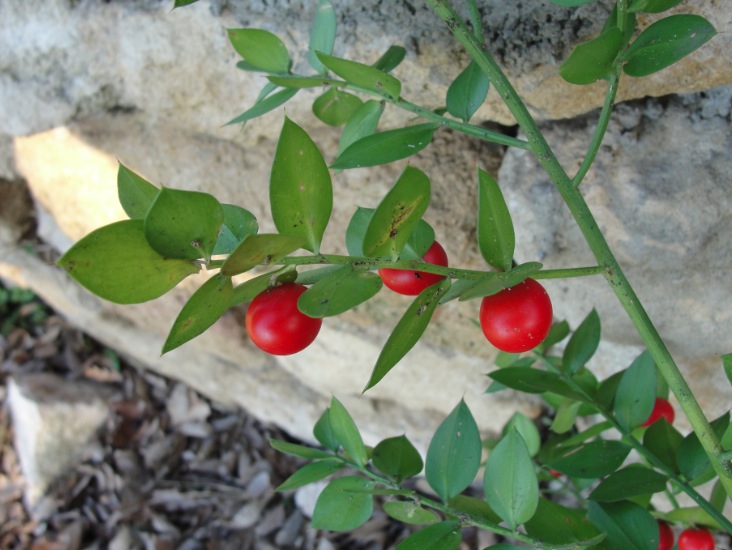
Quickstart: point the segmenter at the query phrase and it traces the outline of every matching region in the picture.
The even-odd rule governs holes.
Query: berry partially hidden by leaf
[[[654,407],[650,416],[640,427],[647,427],[654,423],[663,417],[667,420],[669,424],[673,423],[675,416],[675,412],[673,407],[665,398],[658,397],[655,402]]]
[[[659,539],[658,550],[669,550],[673,547],[674,541],[674,534],[669,524],[661,520],[658,520],[659,532]]]
[[[678,540],[678,546],[679,550],[715,550],[715,541],[713,536],[708,530],[700,528],[688,528],[681,533]]]
[[[389,268],[383,268],[379,270],[379,274],[386,286],[395,292],[405,295],[417,295],[425,289],[444,279],[444,276],[425,272],[395,269]],[[443,247],[435,240],[422,258],[425,262],[446,267],[448,263],[447,255]]]
[[[246,329],[253,343],[262,350],[274,355],[288,355],[296,353],[304,349],[312,343],[318,334],[322,324],[322,319],[309,317],[299,310],[297,304],[300,295],[305,292],[306,286],[294,283],[287,283],[267,290],[256,296],[250,304],[246,314]]]

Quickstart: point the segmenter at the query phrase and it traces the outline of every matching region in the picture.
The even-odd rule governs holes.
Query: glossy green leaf
[[[268,75],[267,79],[272,85],[290,89],[319,88],[327,86],[343,86],[347,84],[344,81],[324,76],[307,76],[285,75]]]
[[[598,0],[549,0],[554,4],[564,7],[575,7],[592,2],[596,1]]]
[[[357,257],[361,257],[365,256],[363,249],[363,243],[366,231],[373,215],[375,209],[371,208],[357,207],[347,227],[345,237],[346,245],[349,255]]]
[[[471,412],[463,400],[459,403],[437,429],[429,445],[426,457],[425,476],[430,486],[441,499],[446,502],[458,495],[474,481],[480,466],[482,448],[480,436],[477,425]]]
[[[269,441],[270,445],[276,450],[280,452],[288,455],[311,460],[328,459],[332,459],[334,455],[321,450],[294,443],[284,441],[271,438]]]
[[[676,460],[677,453],[680,446],[684,439],[681,433],[672,426],[664,417],[650,425],[643,435],[643,445],[669,468],[674,472],[679,473],[679,469]]]
[[[720,513],[724,513],[724,509],[728,498],[726,491],[721,479],[717,479],[713,486],[711,494],[709,499],[709,503]]]
[[[448,89],[446,99],[446,104],[448,112],[453,116],[466,122],[469,121],[485,100],[489,89],[490,82],[488,77],[473,60],[456,78],[451,84]]]
[[[345,476],[331,481],[321,493],[317,499],[311,522],[312,528],[334,531],[346,531],[354,529],[365,523],[371,516],[373,512],[373,496],[362,491],[374,488],[374,481],[354,476]]]
[[[383,509],[385,513],[396,520],[406,524],[419,525],[429,525],[439,522],[439,518],[435,512],[431,510],[423,508],[413,501],[388,501],[383,504]]]
[[[521,283],[521,282],[539,272],[544,265],[539,262],[526,262],[513,267],[507,272],[504,274],[499,274],[499,278],[503,281],[505,288],[509,288]]]
[[[274,34],[266,30],[250,28],[242,29],[228,29],[227,33],[230,41],[236,52],[254,69],[273,73],[288,72],[292,64],[285,44]]]
[[[405,539],[397,546],[395,550],[455,550],[459,547],[462,540],[462,532],[458,521],[446,521],[434,524],[412,534]]]
[[[732,353],[726,354],[721,357],[725,373],[731,385],[732,383]]]
[[[159,191],[157,187],[120,163],[118,167],[117,182],[118,198],[123,209],[130,219],[144,219],[148,211]]]
[[[405,260],[411,260],[422,259],[426,253],[435,241],[435,231],[424,219],[420,219],[415,228],[410,235],[401,252],[400,259]]]
[[[341,445],[340,441],[333,430],[333,428],[330,417],[330,407],[325,410],[316,423],[313,430],[313,434],[317,441],[326,448],[334,452],[337,452]]]
[[[351,265],[346,265],[335,271],[331,272],[312,286],[301,295],[298,301],[298,309],[310,317],[320,318],[337,315],[349,310],[368,300],[380,291],[383,285],[381,278],[375,273],[368,271],[355,271]]]
[[[234,287],[231,299],[230,307],[249,302],[260,293],[277,283],[292,282],[294,276],[298,276],[293,266],[285,266],[250,279],[245,282]]]
[[[514,428],[506,434],[489,454],[485,469],[484,480],[485,498],[491,507],[512,530],[529,520],[534,514],[537,508],[539,497],[538,481],[533,463],[524,439]]]
[[[502,432],[505,436],[510,430],[515,429],[523,438],[529,452],[532,457],[536,456],[539,451],[541,444],[541,436],[538,429],[532,420],[519,412],[516,412],[509,420],[504,427]]]
[[[682,2],[684,0],[631,0],[627,10],[632,13],[659,13],[666,11]]]
[[[374,67],[357,62],[347,60],[328,55],[322,52],[316,52],[318,59],[331,71],[345,80],[351,85],[380,94],[385,95],[393,99],[398,99],[401,91],[401,84],[398,79]]]
[[[609,475],[620,467],[630,452],[630,447],[618,441],[596,440],[584,445],[577,450],[548,463],[547,466],[569,476],[585,479],[593,479]]]
[[[669,16],[657,21],[644,30],[630,46],[624,54],[625,64],[622,68],[626,74],[636,77],[646,76],[666,68],[699,48],[716,34],[714,27],[702,16],[691,14],[678,14]]]
[[[258,222],[252,213],[245,209],[234,205],[226,204],[222,204],[224,215],[224,221],[213,251],[213,255],[222,254],[230,254],[247,236],[258,233]]]
[[[334,397],[332,396],[329,415],[330,422],[335,438],[339,441],[344,450],[355,463],[360,466],[364,466],[368,459],[367,452],[359,431],[355,423],[350,415],[343,405]]]
[[[247,237],[230,255],[222,266],[221,273],[227,276],[231,276],[246,272],[258,265],[268,265],[304,246],[304,242],[300,237],[276,234],[258,234]]]
[[[503,520],[496,514],[485,500],[463,494],[460,494],[450,500],[449,504],[452,509],[465,513],[484,522],[498,524]]]
[[[263,115],[273,110],[287,102],[290,99],[299,91],[298,88],[286,88],[268,96],[257,103],[245,112],[226,123],[226,125],[239,124]]]
[[[339,126],[345,124],[363,103],[357,96],[331,87],[314,101],[312,109],[316,117],[323,122],[331,126]]]
[[[325,478],[335,473],[343,467],[343,463],[331,460],[324,460],[307,464],[296,471],[274,490],[280,492],[291,491]]]
[[[697,485],[711,479],[714,475],[714,471],[707,455],[702,446],[696,433],[692,431],[687,435],[679,446],[676,458],[677,464],[681,472],[692,485]],[[718,438],[721,438],[730,424],[729,411],[710,423],[711,426]]]
[[[375,210],[369,222],[363,241],[363,251],[366,256],[373,257],[390,257],[394,259],[398,258],[403,248],[425,212],[429,204],[431,193],[431,186],[430,181],[426,174],[417,168],[407,166],[394,185],[385,196]]]
[[[504,289],[505,285],[497,273],[488,272],[483,279],[476,281],[463,291],[458,299],[461,301],[466,301],[496,294]]]
[[[554,393],[577,400],[588,400],[582,394],[571,388],[555,373],[530,367],[510,367],[491,372],[488,376],[494,380],[511,388],[528,393],[535,393],[550,392]]]
[[[563,353],[563,370],[570,373],[574,373],[587,363],[595,353],[599,344],[601,331],[601,325],[599,316],[594,308],[582,322],[570,338]]]
[[[658,525],[656,519],[645,509],[638,505],[628,501],[608,503],[600,503],[589,501],[589,518],[598,528],[607,533],[607,537],[603,542],[603,548],[610,550],[654,550],[658,547],[659,539]]]
[[[463,279],[456,279],[452,284],[448,292],[443,297],[440,303],[443,304],[455,299],[463,300],[464,294],[470,291],[478,282],[478,281]]]
[[[302,270],[297,272],[296,282],[306,286],[312,285],[331,275],[332,273],[341,269],[342,265],[334,264],[336,265],[328,265],[311,269]]]
[[[380,165],[385,164],[406,158],[415,154],[428,146],[437,127],[434,123],[424,123],[382,132],[366,136],[354,142],[339,154],[335,162],[330,166],[334,169],[347,169]]]
[[[607,78],[611,74],[614,63],[620,52],[624,42],[622,32],[616,27],[611,27],[595,38],[575,47],[568,58],[559,68],[560,75],[568,82],[580,85],[590,84],[600,79]]]
[[[597,543],[606,537],[589,520],[584,510],[569,508],[541,497],[538,503],[537,511],[534,515],[525,525],[527,533],[532,537],[547,543],[558,544],[575,544],[582,547]]]
[[[164,257],[182,259],[210,258],[217,240],[224,218],[222,205],[212,196],[206,193],[163,188],[157,195],[146,215],[144,222],[145,236],[151,247]]]
[[[488,173],[478,168],[479,192],[477,239],[481,254],[488,264],[502,271],[510,271],[515,248],[515,235],[512,220],[500,187],[494,178]]]
[[[426,329],[433,314],[439,303],[441,298],[449,288],[451,279],[447,278],[421,292],[411,304],[402,317],[387,340],[378,358],[364,392],[376,385],[416,344]]]
[[[565,398],[558,407],[550,428],[553,432],[559,434],[566,433],[572,429],[576,421],[580,407],[582,403],[568,398]]]
[[[233,289],[231,279],[220,274],[211,278],[198,288],[184,306],[174,322],[162,349],[163,354],[176,348],[196,337],[212,326],[226,311],[230,306]]]
[[[664,515],[664,519],[671,523],[678,523],[688,525],[704,526],[714,530],[722,530],[720,524],[713,518],[702,507],[686,507],[673,510]]]
[[[339,155],[353,143],[365,137],[375,133],[381,116],[384,110],[384,103],[376,100],[368,100],[361,105],[351,116],[346,123],[344,127],[339,141],[338,152]]]
[[[185,6],[190,5],[197,2],[199,0],[175,0],[174,3],[174,9],[177,8]]]
[[[656,365],[650,353],[647,349],[634,360],[625,372],[618,386],[614,403],[614,413],[619,423],[626,431],[630,431],[644,423],[648,419],[653,409],[656,396],[657,380]]]
[[[318,51],[327,54],[332,54],[335,41],[337,21],[335,12],[332,3],[328,0],[319,0],[317,10],[310,30],[309,43],[309,48],[307,56],[308,61],[315,70],[322,74],[327,72],[326,67],[321,63],[316,54]]]
[[[143,220],[125,220],[102,227],[89,234],[73,245],[56,263],[68,272],[70,276],[91,292],[108,301],[123,304],[139,303],[151,300],[163,295],[186,277],[199,271],[199,266],[188,260],[164,258],[152,248],[145,237]]]
[[[394,69],[402,62],[406,55],[406,49],[400,46],[392,45],[387,50],[376,62],[372,64],[374,68],[387,73]]]
[[[307,243],[306,249],[318,254],[323,235],[332,211],[333,193],[330,173],[317,146],[303,129],[286,117],[277,145],[270,180],[270,203],[274,222],[280,234],[300,237]]]
[[[547,350],[563,340],[569,335],[570,331],[569,325],[566,320],[560,322],[552,325],[548,334],[544,341],[541,345],[543,350]]]
[[[390,438],[381,441],[373,450],[372,459],[374,466],[383,473],[395,478],[398,483],[407,478],[417,475],[422,471],[423,463],[418,451],[404,435],[396,437]]]
[[[665,490],[668,477],[640,464],[632,464],[611,474],[598,485],[589,495],[589,499],[600,502],[615,502],[649,494],[654,494]]]

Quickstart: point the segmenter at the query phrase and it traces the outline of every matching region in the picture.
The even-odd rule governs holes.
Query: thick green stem
[[[729,497],[732,498],[732,464],[723,458],[721,444],[684,378],[619,265],[597,224],[584,198],[561,166],[525,105],[503,72],[492,57],[475,38],[456,12],[443,0],[426,0],[430,7],[446,24],[478,65],[489,77],[495,89],[501,96],[529,141],[532,152],[554,183],[577,223],[599,264],[607,268],[606,278],[653,357],[659,370],[677,399],[704,448]]]

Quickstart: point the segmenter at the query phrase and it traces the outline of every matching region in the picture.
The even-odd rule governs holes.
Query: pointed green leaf
[[[532,537],[543,542],[560,545],[564,544],[569,545],[575,543],[579,547],[583,547],[598,543],[606,537],[588,519],[585,510],[567,508],[557,503],[541,498],[535,514],[525,525],[527,533]]]
[[[425,220],[420,219],[415,228],[410,235],[400,255],[400,259],[405,260],[411,260],[422,259],[426,253],[435,241],[435,231]]]
[[[374,166],[385,164],[406,158],[415,154],[428,146],[437,127],[434,123],[425,123],[368,135],[354,142],[339,154],[335,162],[330,167],[334,169],[345,169]]]
[[[345,124],[363,103],[357,96],[331,87],[314,101],[312,109],[316,117],[323,122],[331,126],[339,126]]]
[[[593,524],[603,531],[607,533],[607,538],[603,542],[603,548],[610,550],[649,550],[658,548],[659,538],[658,525],[656,519],[645,509],[634,503],[626,501],[610,503],[600,503],[589,501],[589,517]]]
[[[390,501],[383,504],[383,509],[385,513],[396,520],[406,524],[419,525],[429,525],[439,522],[439,518],[435,512],[431,510],[423,508],[413,501]]]
[[[371,257],[390,257],[394,259],[398,258],[404,246],[428,207],[431,194],[431,188],[430,181],[426,174],[418,169],[408,166],[402,173],[397,181],[377,207],[372,216],[364,236],[363,245],[364,254]]]
[[[345,80],[351,85],[380,94],[385,95],[393,99],[398,99],[401,91],[401,84],[398,79],[378,69],[371,66],[356,62],[338,58],[321,52],[316,52],[318,59],[331,71]]]
[[[384,110],[384,103],[376,100],[368,100],[361,105],[351,116],[346,123],[344,127],[339,141],[338,152],[339,155],[352,144],[360,139],[375,133],[381,116]]]
[[[120,204],[130,219],[144,219],[148,211],[159,191],[157,187],[126,167],[120,163],[118,169],[117,182],[118,196]]]
[[[634,360],[625,372],[618,387],[614,403],[614,413],[619,423],[626,431],[630,431],[641,425],[647,420],[653,409],[656,396],[657,379],[656,366],[650,352],[646,350]]]
[[[437,429],[429,445],[426,458],[425,476],[430,486],[441,499],[446,502],[458,495],[473,482],[479,470],[482,450],[480,435],[478,428],[473,416],[465,402],[462,399],[459,403]]]
[[[510,430],[514,429],[520,434],[527,446],[530,455],[533,457],[538,453],[541,445],[541,437],[538,429],[532,420],[517,411],[504,427],[501,434],[506,435]]]
[[[402,62],[406,55],[406,49],[400,46],[392,45],[387,50],[376,62],[372,64],[374,68],[387,73],[394,69]]]
[[[289,455],[310,460],[329,459],[334,458],[334,455],[321,450],[293,443],[271,438],[269,441],[270,445],[276,450],[282,453]]]
[[[558,434],[567,433],[574,425],[582,402],[564,398],[558,408],[550,428],[553,432]]]
[[[397,545],[396,550],[455,550],[459,547],[462,540],[462,534],[459,521],[446,521],[434,524],[412,534]]]
[[[334,264],[336,265],[328,265],[311,269],[299,271],[297,273],[296,281],[301,284],[307,286],[312,285],[328,277],[336,271],[342,269],[342,265]]]
[[[274,490],[280,492],[291,491],[325,478],[333,474],[344,467],[343,463],[331,460],[324,460],[307,464],[296,471]]]
[[[190,5],[197,2],[199,0],[175,0],[174,3],[174,9],[177,8],[185,6]]]
[[[646,76],[666,68],[699,48],[716,34],[714,27],[702,16],[691,14],[680,14],[669,16],[657,21],[644,30],[625,52],[624,57],[626,61],[623,69],[626,74],[636,77]]]
[[[231,276],[245,272],[259,265],[268,265],[293,252],[305,244],[301,237],[276,234],[256,234],[248,237],[232,252],[222,266],[221,271],[222,275]]]
[[[632,464],[611,474],[592,491],[588,498],[600,502],[614,502],[625,500],[644,495],[657,493],[665,490],[668,477],[657,472],[643,465]]]
[[[676,460],[677,453],[684,439],[681,433],[672,426],[665,418],[661,418],[647,429],[643,435],[643,445],[656,457],[675,473],[679,473],[679,469]]]
[[[723,530],[718,521],[711,517],[707,511],[700,507],[686,507],[673,510],[664,515],[664,519],[671,523],[677,523],[687,525],[693,525],[704,526],[714,530]]]
[[[264,98],[249,109],[240,115],[226,123],[226,125],[239,124],[263,115],[273,110],[287,102],[290,99],[299,91],[297,87],[286,88]]]
[[[473,60],[457,77],[452,83],[448,89],[446,99],[447,110],[453,116],[467,122],[469,121],[485,100],[489,89],[490,82],[488,77]]]
[[[539,500],[538,481],[533,463],[524,439],[516,430],[512,429],[507,433],[490,453],[485,467],[484,482],[485,497],[491,507],[512,530],[529,520],[535,514]]]
[[[145,237],[143,220],[125,220],[99,228],[83,238],[71,247],[56,264],[65,269],[76,281],[93,293],[106,300],[122,304],[140,303],[151,300],[163,295],[186,277],[199,271],[199,267],[191,261],[165,258],[152,248]]]
[[[481,253],[488,264],[502,271],[507,271],[511,269],[515,246],[515,235],[512,220],[499,185],[490,174],[478,168],[479,190],[478,223],[478,242]]]
[[[224,221],[222,226],[215,246],[213,252],[214,255],[221,254],[230,254],[247,236],[258,233],[258,222],[252,213],[245,209],[234,205],[226,204],[222,204],[224,215]]]
[[[570,332],[569,325],[565,319],[559,323],[553,324],[547,336],[542,344],[542,349],[547,350],[554,346],[568,336]]]
[[[421,292],[412,303],[398,323],[387,340],[381,353],[378,358],[370,378],[365,388],[364,392],[376,385],[412,348],[418,341],[426,329],[432,316],[442,297],[450,286],[450,279],[447,278]]]
[[[298,301],[298,309],[310,317],[319,318],[338,315],[355,307],[376,295],[383,285],[381,278],[375,273],[368,271],[355,271],[351,265],[346,265],[322,278],[302,294]]]
[[[687,435],[679,446],[676,458],[677,463],[681,472],[692,485],[697,485],[703,482],[708,481],[714,476],[714,471],[707,455],[702,446],[696,433],[692,431]],[[729,411],[712,422],[710,425],[720,440],[730,424]]]
[[[559,68],[560,75],[568,82],[580,85],[590,84],[600,79],[608,78],[611,73],[614,63],[620,52],[624,42],[622,32],[616,27],[611,27],[595,38],[575,47],[568,58]]]
[[[583,321],[571,337],[565,348],[563,355],[563,370],[570,373],[574,373],[587,363],[594,354],[599,344],[601,329],[600,318],[594,308]]]
[[[306,76],[284,75],[268,75],[267,80],[273,85],[289,89],[318,88],[326,86],[343,86],[347,84],[343,81],[338,79],[330,78],[323,76],[314,76],[310,77]]]
[[[463,494],[460,494],[449,501],[450,508],[468,514],[473,517],[478,519],[483,522],[498,524],[501,522],[501,518],[494,512],[485,500]]]
[[[186,259],[210,258],[224,220],[224,213],[221,204],[212,196],[206,193],[162,188],[153,202],[144,220],[145,236],[151,247],[164,257]]]
[[[354,476],[345,476],[331,481],[321,493],[316,502],[311,524],[312,528],[334,531],[347,531],[355,529],[367,521],[373,513],[373,496],[362,491],[373,489],[375,485],[374,481]]]
[[[359,431],[355,423],[350,415],[343,405],[334,397],[332,397],[329,415],[330,421],[334,436],[340,443],[344,450],[357,465],[364,466],[368,459],[367,452]]]
[[[214,324],[226,311],[230,306],[233,289],[231,278],[218,274],[199,287],[184,306],[175,321],[162,348],[163,354],[184,344],[202,333]]]
[[[423,467],[423,462],[418,452],[406,436],[402,435],[397,437],[389,438],[382,441],[374,448],[372,459],[374,466],[383,473],[395,478],[398,484],[405,479],[416,475],[420,473]]]
[[[249,302],[256,296],[270,287],[278,283],[289,282],[293,281],[293,275],[298,275],[293,266],[285,266],[278,269],[262,274],[234,287],[231,298],[230,307]]]
[[[554,373],[530,367],[510,367],[491,372],[488,376],[498,382],[514,389],[528,393],[537,393],[550,392],[554,393],[577,400],[588,400],[582,394],[571,388],[562,380],[560,376]]]
[[[292,64],[285,44],[274,34],[266,30],[250,28],[242,29],[228,29],[227,33],[230,41],[236,52],[254,69],[273,73],[288,72]]]
[[[321,241],[332,211],[333,194],[330,174],[321,154],[316,145],[303,129],[286,117],[279,139],[272,167],[270,182],[270,200],[273,219],[280,234],[301,237],[307,244],[306,249],[318,254]]]
[[[363,242],[375,209],[358,207],[350,221],[346,231],[346,244],[348,251],[351,256],[361,257],[365,255],[363,249]],[[420,219],[404,245],[400,255],[400,259],[407,260],[421,259],[435,241],[435,231],[424,219]]]
[[[331,54],[333,50],[335,40],[337,23],[334,9],[332,3],[328,0],[319,0],[317,11],[310,30],[309,44],[309,48],[307,56],[308,61],[313,68],[321,74],[325,74],[327,70],[317,57],[316,52],[322,52],[326,54]]]
[[[666,11],[682,2],[684,0],[631,0],[627,10],[632,13],[658,13]]]
[[[722,361],[724,370],[727,377],[732,385],[732,353],[721,356]]]
[[[313,434],[317,441],[326,448],[334,452],[337,452],[341,445],[340,441],[334,433],[330,417],[330,407],[325,410],[316,423],[313,430]]]
[[[597,440],[584,445],[577,450],[557,459],[550,461],[547,466],[569,476],[585,479],[593,479],[608,475],[616,470],[624,461],[632,448],[618,441]]]

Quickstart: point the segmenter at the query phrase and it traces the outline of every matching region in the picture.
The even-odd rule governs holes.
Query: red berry
[[[658,550],[669,550],[673,547],[674,541],[674,534],[669,524],[661,520],[658,520],[659,532],[659,541]]]
[[[305,286],[294,283],[286,283],[267,290],[256,296],[250,304],[246,314],[246,329],[253,343],[261,349],[273,355],[287,355],[299,352],[312,343],[316,337],[321,327],[322,319],[309,317],[301,312],[297,306],[299,296],[306,290]]]
[[[705,529],[688,528],[681,533],[678,539],[678,546],[679,550],[715,550],[715,540],[711,533]]]
[[[675,412],[672,405],[665,398],[658,397],[655,401],[654,407],[651,414],[645,422],[640,427],[645,427],[649,426],[663,417],[667,420],[669,424],[673,423],[675,416]]]
[[[512,353],[519,353],[533,349],[545,339],[551,326],[553,311],[551,301],[544,288],[536,281],[529,278],[511,288],[505,289],[496,294],[483,298],[480,310],[480,325],[488,341],[501,351]]]
[[[553,469],[549,469],[549,472],[553,477],[557,478],[561,478],[563,474]]]
[[[425,289],[437,283],[446,277],[444,276],[425,272],[395,269],[391,268],[382,268],[378,272],[384,284],[393,291],[405,295],[418,295]],[[430,248],[426,252],[422,259],[428,263],[446,267],[448,264],[448,259],[444,248],[435,240]]]

